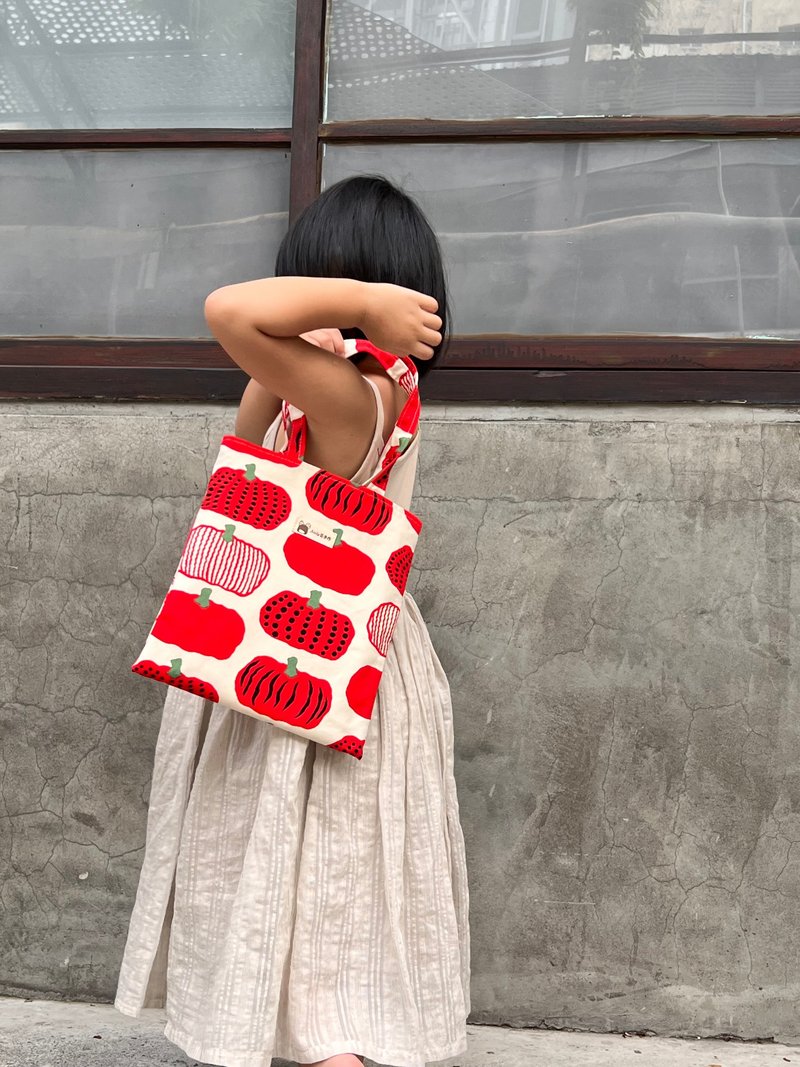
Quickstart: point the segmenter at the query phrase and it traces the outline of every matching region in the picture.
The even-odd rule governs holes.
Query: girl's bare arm
[[[268,429],[281,410],[281,398],[263,387],[258,381],[250,379],[242,396],[235,420],[235,432],[237,436],[256,444],[262,444]],[[344,344],[341,333],[334,329],[324,329],[303,334],[302,338],[319,347],[343,357],[345,352]]]
[[[255,444],[261,445],[268,429],[280,411],[281,399],[267,390],[258,382],[251,378],[245,389],[236,415],[235,430],[236,435]]]
[[[299,334],[323,327],[359,327],[379,348],[428,359],[441,339],[435,299],[394,285],[363,283],[345,279],[281,278],[245,282],[216,290],[206,300],[206,317],[210,328],[232,359],[271,396],[285,399],[305,412],[308,424],[308,461],[350,477],[362,462],[374,428],[374,401],[372,392],[357,368],[337,355],[302,339]]]

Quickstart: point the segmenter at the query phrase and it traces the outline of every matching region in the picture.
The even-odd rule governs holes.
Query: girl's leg
[[[363,1059],[355,1054],[346,1053],[333,1056],[322,1061],[318,1061],[313,1064],[301,1064],[297,1067],[363,1067]]]

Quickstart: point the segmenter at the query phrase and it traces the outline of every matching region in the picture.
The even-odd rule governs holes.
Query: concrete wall
[[[457,734],[457,774],[471,875],[474,1021],[604,1030],[649,1029],[661,1034],[734,1034],[800,1043],[796,1005],[800,990],[800,711],[796,646],[800,553],[800,413],[733,406],[493,408],[428,406],[417,505],[426,523],[413,587],[453,686]],[[0,697],[3,701],[0,830],[0,989],[99,1000],[111,998],[142,854],[149,775],[163,693],[128,672],[168,581],[229,408],[5,404],[0,422]]]

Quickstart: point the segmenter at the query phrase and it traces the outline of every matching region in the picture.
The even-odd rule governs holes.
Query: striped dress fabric
[[[452,1064],[466,1049],[470,952],[465,851],[453,770],[453,724],[449,686],[415,601],[408,592],[388,656],[361,762],[228,708],[171,688],[167,695],[156,748],[148,816],[145,853],[114,1003],[123,1014],[136,1016],[144,1006],[166,1007],[166,1036],[192,1058],[221,1067],[269,1067],[273,1056],[305,1064],[348,1051],[387,1067],[423,1067],[431,1063]],[[419,445],[419,435],[393,468],[386,490],[391,499],[410,507]],[[354,481],[363,482],[376,472],[382,445],[382,407],[376,386],[378,416],[372,446]],[[264,439],[268,448],[284,446],[279,417]]]

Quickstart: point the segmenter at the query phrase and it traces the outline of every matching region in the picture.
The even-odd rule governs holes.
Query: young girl
[[[413,598],[406,593],[360,761],[233,710],[171,688],[167,697],[155,755],[145,855],[115,1000],[118,1010],[136,1016],[144,1006],[166,1006],[166,1036],[194,1059],[223,1067],[269,1067],[273,1056],[319,1067],[360,1067],[362,1056],[391,1067],[420,1067],[465,1051],[469,993],[468,897],[464,849],[453,770],[453,731],[449,686]],[[304,411],[309,426],[305,460],[362,484],[373,476],[407,395],[371,356],[353,355],[344,337],[363,336],[386,352],[411,355],[423,375],[437,358],[446,329],[447,307],[440,247],[424,215],[410,198],[382,178],[349,178],[327,190],[294,224],[279,250],[275,278],[228,286],[210,294],[205,307],[210,328],[232,358],[251,376],[236,419],[236,434],[269,448],[283,448],[282,398]],[[419,445],[418,434],[391,470],[385,493],[403,506],[410,506]]]

